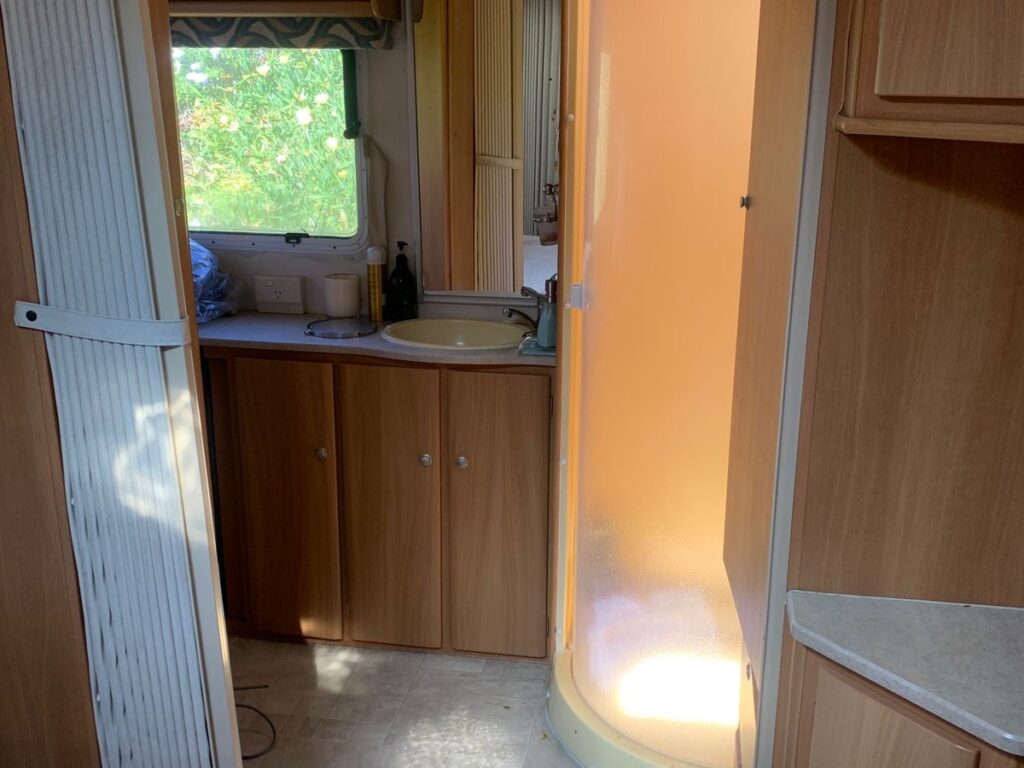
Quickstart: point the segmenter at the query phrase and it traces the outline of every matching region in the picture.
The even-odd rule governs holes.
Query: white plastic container
[[[359,316],[361,292],[359,276],[355,274],[347,274],[337,273],[324,276],[325,304],[325,314],[331,317],[342,318],[350,318]]]

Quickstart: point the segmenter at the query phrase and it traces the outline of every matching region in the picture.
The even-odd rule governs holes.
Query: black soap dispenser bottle
[[[408,256],[404,250],[409,244],[403,241],[398,241],[398,252],[395,258],[395,266],[388,278],[385,290],[386,303],[385,308],[385,319],[391,322],[395,322],[417,318],[417,298],[418,292],[415,276],[409,267]]]

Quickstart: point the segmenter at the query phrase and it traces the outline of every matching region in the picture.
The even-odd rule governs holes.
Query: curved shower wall
[[[586,181],[583,274],[587,306],[581,317],[577,486],[574,612],[570,645],[573,693],[614,733],[665,758],[711,766],[732,766],[739,706],[740,633],[722,562],[729,433],[744,218],[738,204],[747,180],[759,3],[755,0],[593,0],[590,9],[585,155]]]

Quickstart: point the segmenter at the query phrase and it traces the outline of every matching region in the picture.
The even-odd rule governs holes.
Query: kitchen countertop
[[[1024,757],[1024,608],[999,607],[794,591],[786,597],[791,633],[796,641],[1005,752]]]
[[[554,367],[556,358],[549,356],[520,355],[516,349],[471,352],[454,350],[417,348],[396,344],[384,339],[379,331],[368,336],[350,339],[330,339],[306,336],[304,332],[308,323],[325,318],[319,315],[294,315],[248,312],[243,312],[236,316],[224,317],[198,325],[199,346],[323,353],[340,353],[444,365],[528,366]]]

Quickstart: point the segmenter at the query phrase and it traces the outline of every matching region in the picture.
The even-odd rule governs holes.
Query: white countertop
[[[794,591],[786,597],[791,633],[798,642],[975,736],[998,749],[1019,756],[1024,755],[1024,609]]]
[[[520,355],[516,349],[473,352],[442,349],[424,349],[395,344],[383,338],[379,332],[367,336],[350,339],[328,339],[304,335],[307,324],[324,318],[318,315],[296,315],[244,312],[236,316],[222,318],[198,325],[198,333],[201,346],[325,353],[340,353],[444,365],[530,366],[552,367],[556,364],[553,356]]]

